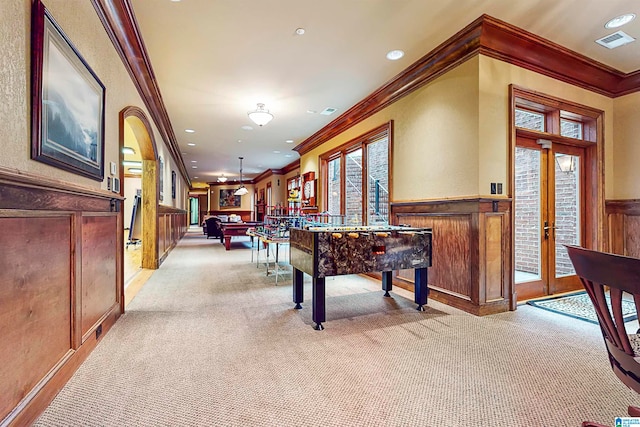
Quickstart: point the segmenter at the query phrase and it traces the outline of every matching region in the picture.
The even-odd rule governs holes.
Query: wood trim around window
[[[346,155],[359,149],[362,149],[363,163],[363,172],[367,175],[367,154],[366,146],[371,143],[376,141],[380,135],[386,134],[388,149],[388,162],[389,206],[393,199],[392,188],[393,166],[393,120],[370,130],[324,153],[319,156],[320,170],[320,180],[322,191],[322,210],[328,210],[328,162],[340,157],[340,168],[341,180],[340,187],[341,195],[340,206],[341,214],[344,214],[346,207],[346,184],[345,180],[346,172]],[[363,195],[362,221],[366,219],[366,201]],[[362,187],[364,195],[368,190],[368,180],[363,180]]]

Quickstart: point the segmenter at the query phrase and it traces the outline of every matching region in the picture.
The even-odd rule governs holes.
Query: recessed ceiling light
[[[293,140],[289,139],[285,141],[286,143],[291,144],[294,142]]]
[[[191,163],[197,163],[197,160],[191,160]]]
[[[133,147],[124,146],[122,149],[122,153],[125,154],[136,154],[135,149],[131,148]]]
[[[238,139],[237,142],[240,143],[243,141],[240,139]]]
[[[193,164],[192,169],[196,169],[199,167],[195,165],[194,166]]]
[[[307,110],[307,113],[311,114],[315,114],[318,112],[315,110]]]
[[[198,176],[194,176],[194,179],[198,179],[199,177]]]
[[[242,130],[249,131],[253,130],[253,127],[252,127],[248,125],[245,125],[241,127]]]
[[[276,150],[274,150],[273,153],[278,154],[280,154],[280,151]]]
[[[193,143],[187,143],[188,146],[194,146],[197,144]]]
[[[303,28],[298,28],[295,30],[295,34],[298,35],[304,35],[305,33],[305,29]]]
[[[195,130],[191,129],[185,129],[185,132],[188,133],[195,133]]]
[[[615,28],[620,27],[630,22],[634,19],[635,19],[636,15],[632,13],[627,13],[629,14],[624,14],[614,18],[610,20],[605,24],[605,28]]]
[[[131,166],[140,167],[142,166],[142,162],[141,161],[137,161],[125,160],[122,162],[123,166]]]
[[[142,169],[140,168],[128,168],[128,171],[131,173],[142,173]]]
[[[387,59],[395,61],[403,57],[404,55],[404,51],[400,50],[390,50],[386,55]]]

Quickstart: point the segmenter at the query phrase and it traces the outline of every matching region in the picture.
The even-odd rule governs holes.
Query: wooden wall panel
[[[159,263],[161,263],[175,246],[179,240],[183,237],[187,230],[188,212],[184,210],[161,205],[158,208],[158,237]]]
[[[631,200],[607,200],[605,204],[605,211],[607,216],[608,234],[607,250],[614,253],[640,258],[640,200],[635,199]]]
[[[0,217],[0,245],[2,252],[0,259],[0,340],[3,349],[0,353],[0,421],[6,416],[71,349],[71,285],[71,249],[72,215],[50,216],[23,212],[21,217]],[[0,211],[3,216],[7,211]]]
[[[407,216],[397,215],[400,223],[418,227],[428,227],[433,229],[432,254],[432,266],[429,270],[429,282],[437,287],[465,297],[470,298],[471,292],[470,286],[471,280],[471,275],[469,258],[470,238],[470,215],[447,215],[429,214],[422,216]],[[406,270],[399,274],[401,278],[414,282],[413,270]]]
[[[160,258],[164,258],[163,257],[167,251],[167,246],[166,242],[167,236],[167,220],[166,222],[167,216],[164,214],[159,214],[158,219],[158,247]]]
[[[489,301],[502,299],[506,297],[504,285],[505,281],[503,277],[503,266],[506,262],[503,248],[504,214],[486,214],[482,216],[484,219],[484,246],[484,254],[482,262],[485,266],[484,284],[485,294],[484,301]]]
[[[626,217],[625,225],[626,233],[626,255],[633,257],[640,258],[640,215],[630,215]]]
[[[114,193],[0,168],[0,313],[0,427],[30,425],[51,401],[97,344],[97,334],[92,333],[99,325],[105,334],[121,314],[123,240],[121,207],[123,198]],[[87,331],[86,340],[82,340],[82,331]]]
[[[429,270],[428,282],[432,298],[477,315],[485,315],[515,309],[513,302],[513,277],[511,257],[511,218],[510,214],[512,202],[510,199],[477,199],[441,200],[392,203],[392,223],[397,224],[409,224],[413,226],[429,227],[433,229],[433,265]],[[402,286],[402,282],[413,282],[412,271],[400,271],[397,277],[402,280],[397,285]]]
[[[82,302],[81,329],[84,341],[88,333],[95,329],[105,315],[118,303],[116,259],[118,253],[117,236],[114,232],[117,228],[117,217],[115,213],[96,216],[83,216],[82,221]]]

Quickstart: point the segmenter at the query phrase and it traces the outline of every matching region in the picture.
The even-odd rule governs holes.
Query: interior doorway
[[[564,245],[574,245],[583,246],[585,197],[584,148],[555,143],[549,140],[518,137],[515,150],[515,246],[515,284],[519,300],[555,294],[580,289],[581,286],[566,252]]]
[[[190,225],[199,225],[199,202],[197,197],[190,197]]]

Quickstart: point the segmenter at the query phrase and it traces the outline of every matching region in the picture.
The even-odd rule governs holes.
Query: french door
[[[582,245],[584,238],[585,193],[584,148],[561,144],[546,140],[537,140],[518,136],[515,151],[515,229],[515,244],[514,248],[515,262],[515,283],[518,300],[527,299],[581,289],[581,285],[575,274],[564,245]]]

